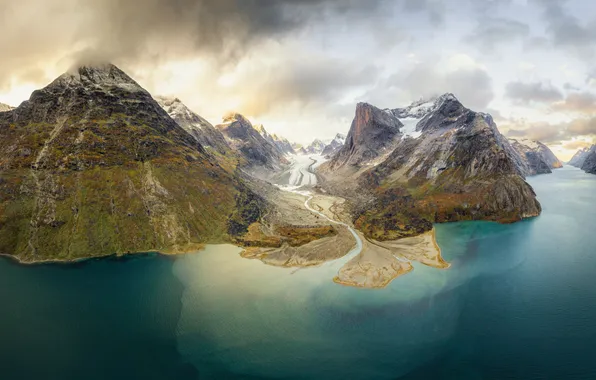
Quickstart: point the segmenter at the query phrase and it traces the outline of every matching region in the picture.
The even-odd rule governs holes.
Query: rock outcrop
[[[246,161],[245,166],[248,168],[260,167],[269,170],[277,170],[289,163],[282,153],[270,142],[265,139],[252,125],[248,119],[241,115],[236,113],[232,113],[224,117],[224,123],[216,126],[217,129],[222,132],[226,139],[227,143],[231,146],[233,150],[240,153]]]
[[[200,143],[167,114],[146,90],[115,66],[107,64],[92,67],[83,66],[64,74],[43,89],[35,91],[28,100],[12,111],[0,113],[0,173],[0,251],[25,262],[64,261],[119,253],[152,251],[173,252],[193,250],[204,243],[233,241],[234,236],[246,233],[248,226],[260,218],[266,202],[249,189],[245,181],[219,166]]]
[[[158,103],[169,115],[176,122],[199,142],[203,147],[212,149],[221,154],[226,154],[230,152],[230,148],[226,142],[223,134],[205,119],[191,110],[177,98],[171,97],[156,96],[155,99]]]
[[[346,165],[353,166],[361,166],[373,163],[376,160],[383,157],[393,151],[400,138],[399,130],[403,125],[393,113],[387,110],[382,110],[367,103],[358,103],[356,109],[355,115],[351,127],[344,144],[333,157],[329,164],[331,168],[335,169]]]

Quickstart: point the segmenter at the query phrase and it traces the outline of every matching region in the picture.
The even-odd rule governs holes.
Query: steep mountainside
[[[592,145],[591,147],[587,147],[579,150],[576,153],[568,163],[569,165],[581,168],[587,158],[591,153],[596,151],[596,145]]]
[[[174,121],[145,90],[113,64],[91,67],[82,67],[64,74],[43,89],[35,91],[28,100],[12,111],[0,114],[0,172],[0,253],[8,254],[22,261],[68,260],[119,253],[157,250],[166,252],[185,251],[207,242],[226,242],[245,232],[248,226],[259,218],[265,205],[261,198],[247,188],[245,182],[220,167],[197,141]]]
[[[0,103],[0,112],[6,112],[11,110],[14,109],[14,108],[10,106],[3,103]]]
[[[278,170],[281,166],[289,163],[288,161],[275,145],[265,139],[252,125],[249,120],[239,114],[229,114],[224,119],[224,123],[216,126],[217,129],[222,132],[225,137],[227,142],[235,151],[240,152],[246,161],[246,167],[261,167],[273,170]]]
[[[551,168],[544,155],[538,148],[539,147],[538,142],[523,140],[509,139],[510,143],[515,149],[519,155],[518,166],[524,176],[528,176],[540,174],[545,174],[552,173]]]
[[[262,124],[258,124],[253,126],[264,138],[272,144],[283,154],[295,154],[295,150],[293,148],[292,144],[286,139],[275,134],[270,134],[267,132]]]
[[[593,149],[589,150],[581,167],[581,169],[588,173],[592,174],[596,174],[596,149]]]
[[[330,157],[334,155],[341,149],[345,142],[346,138],[345,134],[338,133],[335,137],[330,143],[326,145],[321,154],[326,157]]]
[[[432,223],[462,220],[491,220],[503,222],[511,222],[538,215],[541,209],[533,190],[524,180],[514,160],[517,154],[507,139],[499,132],[490,115],[475,112],[466,108],[451,94],[446,94],[431,101],[391,111],[392,122],[383,124],[398,127],[402,123],[404,131],[398,131],[392,138],[392,150],[386,158],[366,171],[357,173],[357,188],[342,188],[339,184],[339,178],[334,178],[334,171],[323,165],[326,185],[335,190],[343,191],[346,197],[359,200],[352,204],[355,224],[367,237],[379,240],[390,240],[419,234],[432,229]],[[380,113],[389,113],[367,106],[364,115],[375,115],[366,119],[358,115],[353,123],[345,146],[334,158],[335,164],[344,161],[347,151],[356,152],[364,150],[360,145],[370,144],[366,138],[354,139],[369,130],[378,131],[378,123],[362,123],[361,120],[378,120]],[[402,119],[416,119],[415,125],[407,126]]]
[[[170,117],[189,133],[205,148],[211,148],[222,155],[230,152],[230,148],[226,142],[222,133],[206,120],[192,111],[177,98],[169,97],[156,96],[155,99],[160,106],[168,113]]]
[[[385,111],[366,103],[358,103],[356,109],[355,116],[348,134],[345,143],[332,159],[329,165],[333,169],[347,165],[356,166],[360,166],[368,164],[390,152],[393,150],[400,137],[399,133],[400,129],[403,125],[390,111]]]

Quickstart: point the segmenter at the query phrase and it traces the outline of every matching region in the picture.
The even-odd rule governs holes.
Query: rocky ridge
[[[296,154],[291,142],[285,138],[279,136],[275,134],[270,134],[267,132],[262,124],[258,124],[253,126],[264,138],[272,144],[283,154]]]
[[[168,114],[176,122],[199,142],[203,147],[212,149],[221,154],[225,154],[230,152],[230,148],[227,143],[222,133],[215,128],[211,123],[191,110],[177,98],[173,97],[156,96],[154,97],[157,102]]]

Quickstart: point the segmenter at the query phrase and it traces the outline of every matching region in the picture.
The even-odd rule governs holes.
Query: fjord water
[[[447,271],[416,265],[414,271],[393,281],[386,289],[375,290],[348,288],[331,282],[335,264],[298,271],[267,266],[258,261],[239,258],[239,249],[229,246],[210,246],[205,252],[169,258],[152,254],[119,259],[93,260],[73,265],[22,266],[5,259],[0,260],[0,379],[53,379],[301,379],[314,378],[337,379],[592,379],[596,378],[596,241],[593,237],[595,221],[596,177],[567,166],[551,174],[529,178],[543,207],[543,214],[535,219],[510,225],[474,222],[437,225],[437,238],[445,259],[453,264]]]

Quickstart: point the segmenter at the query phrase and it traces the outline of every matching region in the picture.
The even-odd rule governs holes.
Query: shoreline
[[[174,257],[189,254],[198,253],[205,249],[207,245],[216,245],[227,244],[225,243],[217,243],[215,244],[205,244],[200,248],[187,251],[183,251],[172,253],[154,250],[130,252],[121,254],[117,253],[103,254],[95,255],[87,257],[72,259],[47,259],[35,261],[24,261],[16,256],[4,253],[0,253],[0,258],[4,258],[16,264],[25,266],[44,265],[73,265],[82,264],[89,261],[96,260],[110,259],[123,260],[128,258],[132,258],[136,256],[149,256],[154,255],[168,257]],[[228,243],[228,244],[232,245],[234,244]]]

